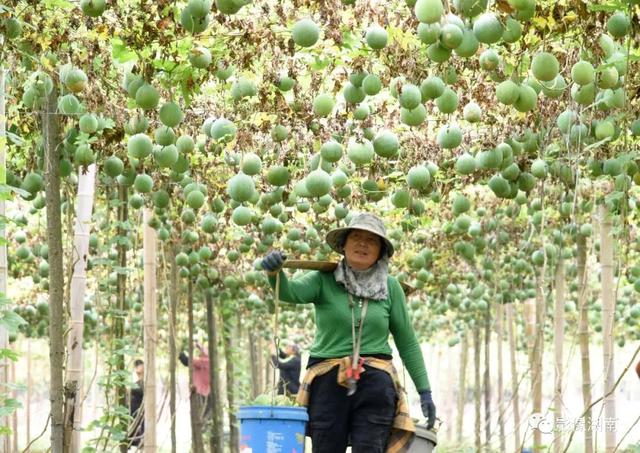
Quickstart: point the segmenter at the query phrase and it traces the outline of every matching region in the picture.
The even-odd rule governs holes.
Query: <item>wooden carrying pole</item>
[[[152,216],[150,209],[145,208],[143,215],[143,239],[144,261],[144,308],[143,312],[144,326],[144,355],[145,359],[144,368],[144,421],[145,425],[144,436],[144,453],[155,453],[157,449],[156,422],[156,363],[155,365],[157,340],[156,297],[156,231],[147,224]]]

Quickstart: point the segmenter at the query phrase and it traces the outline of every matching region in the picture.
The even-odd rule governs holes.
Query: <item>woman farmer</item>
[[[414,429],[396,371],[393,366],[388,337],[392,334],[401,357],[420,395],[422,411],[428,419],[427,427],[431,429],[435,422],[435,407],[421,350],[409,318],[403,290],[397,279],[388,275],[388,262],[394,251],[381,219],[371,214],[354,215],[348,227],[331,230],[326,239],[329,246],[344,257],[333,272],[312,271],[290,281],[281,270],[285,257],[282,252],[272,251],[262,260],[262,267],[268,272],[270,285],[275,288],[278,279],[280,300],[292,303],[313,303],[315,307],[316,333],[305,377],[298,395],[298,403],[308,405],[309,429],[314,453],[331,453],[344,452],[350,439],[353,453],[375,453],[402,451],[412,439]]]

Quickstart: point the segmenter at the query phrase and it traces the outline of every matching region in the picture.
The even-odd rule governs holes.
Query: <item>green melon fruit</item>
[[[542,179],[546,177],[548,172],[547,165],[545,161],[541,159],[537,159],[532,162],[531,167],[531,174],[537,178]]]
[[[470,18],[474,17],[481,13],[487,8],[488,4],[488,0],[454,0],[453,4],[455,8],[461,15],[465,17]]]
[[[387,130],[384,130],[377,133],[373,141],[374,150],[376,154],[382,157],[389,158],[396,156],[399,148],[399,143],[397,135],[392,132]]]
[[[567,84],[564,78],[561,74],[558,74],[554,80],[550,82],[542,82],[542,91],[545,96],[551,98],[558,98],[562,96],[564,92],[567,87]]]
[[[447,87],[443,92],[441,96],[436,99],[436,104],[439,111],[446,114],[456,111],[458,104],[458,97],[455,91]]]
[[[391,201],[393,205],[397,208],[407,208],[410,206],[411,198],[409,191],[402,189],[395,191],[392,196]]]
[[[452,210],[453,214],[457,216],[463,213],[468,212],[471,208],[471,204],[469,200],[463,195],[459,194],[455,196],[452,205]]]
[[[496,174],[489,180],[488,184],[489,188],[493,191],[495,195],[501,198],[505,198],[509,196],[511,189],[509,182],[500,175]]]
[[[417,34],[419,39],[425,44],[432,44],[438,41],[440,34],[440,26],[437,22],[429,24],[420,22],[417,28]]]
[[[595,78],[595,70],[591,63],[584,60],[580,60],[573,65],[571,71],[571,75],[573,82],[579,85],[585,85],[589,84],[593,82]]]
[[[267,175],[267,180],[271,185],[278,186],[284,186],[288,184],[289,178],[289,172],[287,168],[283,166],[273,166],[268,169]]]
[[[494,13],[488,12],[482,14],[475,19],[473,25],[473,31],[478,41],[482,43],[489,44],[496,43],[502,38],[503,32],[503,28],[502,24],[498,18]]]
[[[202,69],[206,69],[210,66],[212,62],[212,58],[211,53],[206,47],[199,46],[192,49],[189,53],[189,61],[192,66],[196,68]]]
[[[595,99],[595,94],[596,90],[594,82],[586,85],[581,86],[576,84],[572,85],[571,92],[571,96],[573,100],[577,103],[581,105],[590,105]]]
[[[175,143],[176,139],[176,136],[172,128],[165,126],[160,126],[155,130],[154,135],[155,140],[159,145],[163,146],[167,146]]]
[[[508,17],[505,22],[505,26],[504,31],[502,36],[502,40],[508,43],[515,43],[521,38],[522,34],[522,28],[521,24],[512,17]]]
[[[443,4],[441,0],[417,0],[414,7],[414,11],[417,18],[420,22],[429,24],[439,22],[441,18],[444,13],[444,8]]]
[[[24,178],[20,187],[24,190],[32,194],[34,194],[44,189],[44,181],[42,176],[38,173],[34,172],[30,172]]]
[[[191,33],[195,34],[203,32],[209,24],[211,16],[208,14],[202,16],[194,14],[188,6],[181,11],[180,19],[180,23],[183,28]]]
[[[153,193],[152,198],[153,203],[156,208],[163,209],[169,206],[170,202],[170,196],[166,190],[161,189]]]
[[[442,63],[448,60],[451,56],[452,50],[445,47],[440,44],[440,42],[436,42],[436,43],[429,45],[427,49],[427,57],[435,63]]]
[[[556,58],[553,54],[546,52],[539,52],[534,55],[531,64],[531,69],[535,78],[541,81],[552,81],[558,74],[560,69],[558,60]]]
[[[640,136],[640,119],[635,119],[630,126],[630,131],[633,136]]]
[[[388,39],[387,31],[382,27],[376,24],[369,27],[365,35],[365,39],[369,47],[375,50],[383,49],[387,45]]]
[[[425,107],[422,103],[414,109],[410,110],[403,108],[401,110],[401,121],[409,126],[418,126],[423,123],[426,118],[427,112]]]
[[[88,81],[86,74],[81,70],[77,68],[72,68],[64,75],[63,82],[68,90],[74,93],[77,93],[83,91]]]
[[[603,69],[597,82],[597,86],[604,89],[613,88],[617,86],[619,81],[619,75],[617,70],[615,66],[611,66]]]
[[[455,125],[444,125],[438,132],[436,140],[439,146],[445,149],[453,149],[460,145],[462,138],[462,133],[459,127]]]
[[[243,173],[252,176],[260,173],[262,168],[262,162],[259,156],[254,153],[246,153],[243,159],[241,168]]]
[[[463,38],[463,31],[460,27],[456,25],[451,23],[447,23],[441,27],[440,40],[441,44],[445,47],[449,49],[455,49],[461,45]]]
[[[362,88],[367,95],[375,95],[379,93],[382,87],[380,79],[377,75],[373,74],[368,74],[364,79],[362,83]]]
[[[295,80],[285,75],[286,76],[280,76],[276,84],[279,90],[283,91],[284,92],[291,90],[295,84]]]
[[[358,104],[362,102],[365,98],[366,94],[362,88],[356,86],[350,82],[347,82],[344,89],[342,93],[345,100],[348,104]]]
[[[331,189],[332,183],[331,177],[328,173],[321,169],[318,169],[311,172],[305,179],[305,185],[308,192],[311,196],[316,197],[320,197],[329,193]]]
[[[340,188],[344,187],[347,183],[348,182],[348,178],[347,176],[342,170],[338,169],[332,173],[332,183],[334,187]]]
[[[463,175],[468,175],[473,173],[476,169],[476,159],[468,153],[463,153],[456,161],[455,167],[458,174]]]
[[[358,121],[363,121],[370,115],[371,111],[370,107],[366,104],[363,103],[358,106],[353,112],[353,118]]]
[[[465,120],[471,123],[475,123],[481,121],[482,117],[482,111],[480,107],[477,103],[473,102],[469,102],[463,109],[463,116]]]
[[[237,206],[233,211],[231,216],[232,220],[236,225],[243,226],[247,225],[252,222],[253,212],[248,207],[242,206]]]
[[[628,33],[630,26],[630,21],[626,14],[619,11],[610,16],[607,22],[607,30],[613,37],[620,38],[624,37]]]
[[[244,98],[249,97],[255,96],[257,92],[256,85],[251,81],[241,76],[232,86],[231,91],[231,96],[233,100],[237,102]]]
[[[104,170],[108,177],[114,178],[118,176],[122,173],[124,169],[124,165],[121,159],[116,156],[109,156],[104,162]]]
[[[138,174],[135,179],[134,183],[134,187],[137,192],[144,193],[148,193],[152,191],[153,185],[153,180],[150,175],[144,174]]]
[[[205,200],[205,195],[201,191],[197,190],[192,190],[186,197],[186,202],[192,209],[197,210],[201,208],[204,204]]]
[[[102,15],[106,8],[106,0],[80,0],[80,6],[84,14],[91,17],[96,18]]]
[[[212,0],[189,0],[187,7],[190,9],[191,14],[197,17],[202,17],[206,15],[210,12],[212,5]]]
[[[347,155],[350,160],[357,166],[361,165],[365,165],[371,162],[373,158],[374,154],[374,149],[373,145],[369,140],[365,139],[359,142],[352,138],[349,142],[347,149]]]
[[[422,190],[426,189],[429,185],[431,181],[431,175],[427,167],[423,165],[417,165],[412,167],[411,167],[407,174],[407,183],[409,187],[413,189]]]
[[[128,121],[124,128],[126,133],[130,135],[134,135],[140,133],[146,132],[149,126],[149,123],[147,119],[144,115],[134,115]]]
[[[95,133],[98,129],[98,119],[92,114],[88,114],[81,115],[79,122],[79,127],[80,131],[86,134],[91,134]]]
[[[483,70],[490,71],[494,71],[498,67],[500,63],[500,59],[497,53],[492,49],[490,48],[483,51],[480,56],[479,60],[480,66]]]
[[[73,115],[81,113],[82,109],[82,106],[76,96],[72,94],[68,94],[63,96],[58,99],[58,110],[62,113],[66,115]]]
[[[175,145],[179,153],[183,154],[192,152],[195,148],[195,144],[193,140],[190,136],[186,135],[182,135],[176,140]]]
[[[283,141],[287,139],[289,134],[289,133],[288,129],[284,126],[280,124],[278,124],[273,127],[270,134],[273,140],[278,143]]]
[[[334,140],[330,140],[322,145],[320,149],[320,154],[323,160],[329,162],[337,162],[342,157],[343,153],[343,149],[342,145]]]
[[[135,96],[136,104],[141,108],[146,111],[147,110],[155,109],[159,102],[159,93],[155,87],[148,83],[144,83],[136,92]]]
[[[461,43],[454,50],[457,55],[464,58],[469,58],[475,56],[479,48],[479,42],[476,37],[472,30],[465,28],[463,31],[463,35]]]
[[[134,158],[139,159],[143,159],[151,153],[153,149],[153,144],[150,138],[145,134],[140,133],[132,136],[129,138],[127,143],[128,155]]]
[[[567,134],[570,132],[571,126],[575,123],[577,119],[577,115],[574,111],[570,110],[565,110],[559,114],[556,121],[556,125],[563,134]]]
[[[216,6],[219,12],[224,14],[231,15],[237,13],[242,7],[250,2],[250,0],[216,0]]]
[[[532,111],[535,109],[537,102],[537,94],[534,89],[527,85],[521,85],[518,90],[519,94],[517,99],[513,105],[520,112],[527,112]]]
[[[75,151],[74,156],[74,163],[79,166],[87,166],[95,162],[95,156],[90,146],[91,145],[84,144],[78,146]]]
[[[316,44],[319,38],[320,31],[317,25],[309,17],[298,21],[294,24],[291,30],[293,40],[296,45],[303,47],[311,47]]]
[[[595,132],[596,139],[601,140],[608,138],[612,138],[615,133],[615,127],[612,121],[608,120],[603,120],[596,125]]]
[[[353,71],[349,76],[349,81],[356,87],[361,88],[364,80],[368,73],[367,71]]]
[[[239,203],[249,201],[252,197],[255,191],[255,183],[251,177],[243,173],[238,173],[229,180],[227,186],[227,191],[230,197],[235,201]]]
[[[167,145],[155,153],[154,154],[154,158],[156,162],[160,168],[171,168],[175,165],[177,161],[179,156],[178,151],[175,145]]]
[[[420,88],[422,96],[422,101],[431,100],[440,97],[443,93],[446,87],[442,79],[436,76],[428,76],[421,84]]]
[[[509,181],[513,181],[517,180],[517,179],[520,174],[520,170],[517,164],[517,163],[514,162],[504,168],[501,172],[502,177]]]
[[[406,84],[402,86],[401,92],[399,98],[399,102],[402,107],[406,109],[411,110],[415,108],[420,104],[422,99],[422,95],[420,89],[416,86],[412,84]]]
[[[225,118],[218,118],[211,124],[210,133],[211,138],[217,141],[227,141],[231,140],[235,137],[237,129],[234,123],[229,120]]]
[[[228,64],[221,60],[219,60],[216,65],[215,76],[219,79],[225,81],[231,77],[234,74],[235,70],[234,66]]]
[[[165,126],[173,128],[180,124],[183,119],[183,114],[180,108],[176,103],[172,102],[167,102],[160,107],[159,113],[159,117],[161,121]]]
[[[324,93],[316,96],[313,102],[313,111],[316,116],[324,117],[328,116],[332,113],[335,103],[333,96],[329,94]]]

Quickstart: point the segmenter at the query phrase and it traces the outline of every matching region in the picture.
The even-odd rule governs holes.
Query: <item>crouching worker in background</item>
[[[273,365],[280,370],[280,377],[277,390],[279,395],[297,395],[300,385],[299,379],[301,368],[301,360],[299,348],[296,344],[291,342],[286,346],[284,351],[279,350],[277,356],[275,345],[271,342],[271,358]]]

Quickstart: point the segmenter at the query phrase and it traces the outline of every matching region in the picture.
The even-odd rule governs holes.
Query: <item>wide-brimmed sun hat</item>
[[[386,229],[381,219],[374,215],[369,213],[360,213],[353,216],[347,227],[336,228],[330,231],[326,237],[327,244],[335,251],[341,254],[345,254],[343,248],[346,238],[350,231],[356,229],[368,231],[377,235],[384,241],[386,248],[386,252],[388,257],[392,256],[394,252],[394,248],[391,242],[386,235]]]

